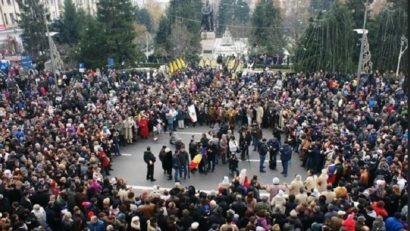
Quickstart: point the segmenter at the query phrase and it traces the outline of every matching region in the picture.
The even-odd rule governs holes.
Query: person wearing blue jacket
[[[280,173],[284,175],[284,177],[287,177],[288,172],[288,168],[289,162],[291,159],[292,153],[292,149],[290,145],[289,144],[289,140],[287,140],[284,145],[280,148],[280,151],[281,155],[280,156],[282,164],[283,169],[284,170]]]
[[[394,215],[394,217],[388,217],[385,222],[385,226],[387,231],[398,231],[405,230],[405,227],[402,220],[399,218],[401,218],[401,214],[400,212],[396,212]]]
[[[101,220],[96,217],[98,216],[92,216],[90,220],[90,221],[87,222],[87,228],[91,231],[105,231],[105,223]]]

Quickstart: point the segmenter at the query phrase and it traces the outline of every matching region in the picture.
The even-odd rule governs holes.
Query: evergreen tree
[[[77,44],[80,38],[80,32],[81,28],[80,19],[78,13],[74,4],[72,0],[65,0],[64,3],[64,10],[62,19],[61,38],[61,42],[70,44],[71,45]]]
[[[133,22],[135,21],[134,10],[130,1],[131,0],[99,0],[97,7],[97,18],[101,26],[99,36],[103,44],[99,49],[102,49],[104,55],[103,59],[114,58],[117,65],[125,61],[127,65],[131,65],[134,63],[137,56],[137,50],[134,41],[136,34],[133,27]]]
[[[46,58],[45,54],[48,49],[48,46],[46,32],[46,27],[44,17],[46,13],[43,4],[38,1],[29,1],[17,0],[20,11],[18,24],[23,30],[21,37],[23,42],[24,50],[32,57],[34,61],[43,62]]]
[[[251,21],[252,25],[252,31],[250,39],[252,44],[256,49],[258,54],[263,54],[265,53],[271,55],[282,54],[285,43],[283,36],[283,31],[281,25],[281,20],[280,11],[273,4],[271,0],[261,0],[257,5],[253,13]]]
[[[344,4],[336,3],[330,10],[324,14],[319,14],[316,20],[312,21],[299,42],[294,57],[294,69],[297,71],[315,71],[322,69],[328,71],[351,72],[358,68],[352,60],[352,56],[355,42],[354,37],[352,16],[349,10]]]
[[[217,35],[221,36],[227,28],[227,27],[231,26],[230,30],[232,31],[233,28],[240,28],[248,23],[250,18],[250,9],[248,4],[243,0],[221,0],[219,5],[218,16],[216,31]]]
[[[167,51],[170,50],[170,44],[168,38],[170,34],[170,29],[168,20],[166,16],[162,16],[159,22],[159,24],[155,39],[155,52],[157,56],[165,57],[169,55],[168,54]]]
[[[88,68],[97,68],[105,66],[107,61],[106,55],[103,49],[101,49],[104,45],[104,41],[100,37],[100,33],[102,25],[93,17],[89,15],[85,15],[84,25],[80,33],[80,40],[78,46],[78,50],[79,50],[77,59],[80,63],[84,63]]]
[[[398,56],[400,51],[400,46],[401,36],[403,35],[409,38],[407,25],[408,15],[407,14],[408,0],[390,0],[385,8],[379,14],[374,21],[370,21],[368,29],[369,29],[369,40],[372,57],[373,67],[381,71],[387,71],[391,70],[395,71],[397,67]],[[407,70],[408,66],[408,52],[405,52],[401,61],[401,70]]]
[[[310,13],[313,17],[314,19],[320,12],[325,11],[329,11],[333,4],[336,0],[311,0],[309,9]]]
[[[166,11],[166,16],[161,17],[155,40],[155,46],[156,54],[162,56],[168,56],[176,53],[172,44],[174,44],[179,41],[172,41],[171,34],[173,34],[172,38],[179,37],[184,37],[185,45],[184,43],[185,50],[191,52],[182,52],[188,58],[195,58],[200,51],[201,10],[202,6],[202,0],[171,0]],[[179,26],[176,24],[182,24],[184,27]],[[172,31],[173,29],[178,31]]]

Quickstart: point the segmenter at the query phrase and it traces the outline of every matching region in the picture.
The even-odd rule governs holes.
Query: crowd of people
[[[218,69],[189,69],[169,77],[155,71],[147,72],[106,70],[102,71],[54,73],[32,71],[23,74],[16,68],[1,80],[0,127],[0,226],[2,230],[89,230],[93,231],[114,230],[234,230],[381,230],[394,231],[407,230],[407,210],[408,132],[406,83],[404,75],[384,74],[376,73],[358,81],[348,75],[326,73],[321,71],[314,73],[245,73],[236,78]],[[182,144],[177,147],[178,161],[172,157],[164,169],[171,179],[179,181],[181,177],[189,177],[188,167],[197,154],[203,156],[198,167],[201,173],[214,170],[216,162],[228,163],[234,177],[231,182],[227,176],[214,192],[196,192],[194,185],[184,188],[179,182],[171,191],[163,191],[156,187],[152,191],[137,194],[127,187],[126,178],[109,178],[113,157],[121,155],[121,147],[145,139],[156,141],[161,133],[182,129],[186,126],[210,125],[214,132],[207,134],[195,145],[189,146],[187,152]],[[264,160],[269,154],[271,169],[276,169],[277,154],[282,161],[282,175],[288,176],[286,160],[300,158],[309,175],[304,181],[298,176],[291,182],[281,184],[278,178],[274,178],[272,184],[264,185],[254,176],[249,182],[237,168],[238,159],[246,160],[251,145],[260,154],[260,173],[265,171]],[[262,137],[261,128],[271,129],[274,139]],[[147,150],[143,157],[148,165],[156,161]],[[239,142],[235,141],[234,132],[240,133]],[[147,179],[155,182],[153,175],[148,172]],[[169,155],[159,156],[163,162]],[[260,193],[265,190],[269,196]]]

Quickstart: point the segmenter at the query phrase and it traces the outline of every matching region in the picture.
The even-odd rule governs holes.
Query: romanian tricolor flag
[[[191,162],[190,166],[190,170],[192,170],[197,169],[202,159],[202,155],[201,154],[197,154]]]

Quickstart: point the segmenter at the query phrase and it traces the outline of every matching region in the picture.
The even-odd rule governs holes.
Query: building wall
[[[3,30],[9,28],[13,28],[17,27],[17,20],[16,22],[17,17],[17,13],[19,13],[19,9],[16,0],[0,0],[0,30]]]
[[[17,16],[20,12],[20,10],[16,0],[0,0],[0,30],[16,28],[17,26]],[[44,5],[48,12],[51,20],[57,19],[62,16],[63,12],[64,4],[64,0],[40,0]],[[96,15],[97,9],[96,5],[98,0],[73,0],[74,4],[76,5],[78,9],[84,9],[88,13],[92,15]],[[39,1],[35,0],[33,1]]]

